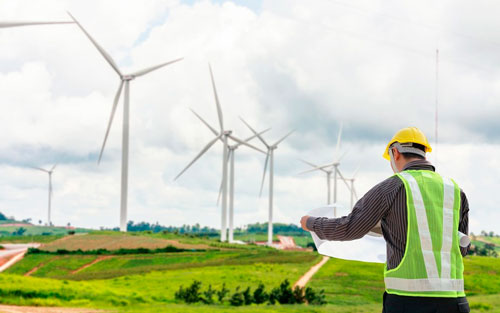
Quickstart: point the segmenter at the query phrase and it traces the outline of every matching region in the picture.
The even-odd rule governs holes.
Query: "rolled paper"
[[[459,237],[459,241],[460,247],[466,248],[471,242],[470,238],[465,234],[461,232],[458,232]]]

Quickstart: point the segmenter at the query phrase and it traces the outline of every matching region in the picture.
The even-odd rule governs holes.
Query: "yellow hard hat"
[[[383,155],[384,159],[390,160],[389,152],[389,148],[392,144],[396,142],[403,143],[414,143],[419,144],[425,147],[425,152],[431,152],[432,149],[426,137],[423,132],[419,129],[415,127],[408,127],[402,129],[397,132],[388,144]]]

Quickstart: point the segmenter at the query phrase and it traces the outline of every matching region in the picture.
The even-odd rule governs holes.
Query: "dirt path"
[[[110,258],[112,256],[100,256],[91,262],[87,264],[86,264],[81,267],[77,269],[72,272],[71,273],[71,274],[75,274],[97,263],[103,260]]]
[[[323,256],[322,260],[318,263],[310,268],[308,272],[301,277],[294,285],[293,288],[297,286],[302,287],[304,287],[316,272],[329,260],[329,257],[325,256]]]
[[[26,273],[25,272],[24,276],[30,276],[34,273],[41,267],[45,265],[44,263],[41,263],[39,264],[30,270]]]
[[[91,309],[75,308],[47,307],[40,307],[18,306],[4,305],[0,305],[0,312],[3,313],[104,313],[110,311],[95,310]]]

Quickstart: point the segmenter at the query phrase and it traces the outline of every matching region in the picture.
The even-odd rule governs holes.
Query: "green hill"
[[[281,251],[254,245],[236,245],[223,243],[213,240],[170,234],[130,234],[103,232],[94,232],[89,235],[64,237],[46,245],[48,253],[30,254],[0,275],[0,299],[2,303],[27,305],[85,307],[112,309],[122,312],[227,312],[232,311],[257,312],[380,312],[383,289],[383,265],[379,264],[346,261],[332,258],[317,272],[308,285],[317,290],[324,289],[327,302],[326,306],[300,305],[257,305],[238,307],[230,307],[227,300],[225,305],[182,304],[176,301],[174,295],[181,285],[186,287],[196,280],[201,281],[203,287],[221,288],[224,283],[232,293],[237,287],[254,289],[262,282],[268,290],[278,286],[285,278],[294,283],[313,265],[319,262],[321,256],[314,252],[302,251]],[[474,312],[500,312],[500,258],[470,256],[465,259],[466,290]],[[120,255],[112,253],[103,255],[58,254],[54,252],[56,247],[63,247],[69,242],[77,249],[86,245],[96,247],[106,241],[129,243],[145,242],[153,246],[160,242],[169,243],[176,242],[186,247],[191,245],[204,248],[165,253],[148,253]],[[107,248],[117,247],[113,242]]]

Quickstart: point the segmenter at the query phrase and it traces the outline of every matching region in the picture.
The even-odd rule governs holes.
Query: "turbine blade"
[[[123,76],[114,60],[112,58],[92,37],[83,27],[71,14],[71,13],[67,12],[68,14],[89,39],[94,45],[110,65],[117,73],[121,78]]]
[[[172,61],[167,62],[154,66],[138,71],[131,74],[129,75],[135,77],[139,77],[166,66],[180,61],[184,59],[183,58],[179,58]]]
[[[258,136],[256,134],[252,136],[247,138],[243,141],[248,142],[250,141],[256,137]],[[270,130],[272,128],[269,128],[259,133],[258,134],[260,135]],[[233,146],[238,147],[242,144],[238,143]]]
[[[262,180],[261,185],[259,196],[260,197],[262,196],[263,186],[264,186],[265,178],[267,170],[267,167],[269,159],[269,151],[266,156],[264,168]]]
[[[255,150],[260,152],[264,154],[266,154],[266,152],[238,138],[231,135],[228,135],[228,137],[232,139],[234,141],[242,145],[244,145]]]
[[[117,93],[116,93],[112,108],[111,113],[106,131],[104,140],[101,149],[98,161],[99,165],[103,154],[103,153],[107,140],[116,110],[121,93],[124,83],[123,79],[119,86]]]
[[[193,160],[174,178],[174,182],[176,180],[193,164],[206,152],[209,150],[222,135],[219,135],[209,142]]]
[[[16,22],[12,21],[14,22],[0,22],[0,28],[18,27],[23,26],[41,25],[60,24],[72,24],[75,22],[49,22],[39,21],[41,22],[33,21],[28,21]]]
[[[274,144],[274,146],[277,146],[288,137],[296,130],[292,130]]]
[[[337,141],[335,153],[335,157],[337,157],[339,152],[341,140],[342,131],[343,125],[341,121],[340,125]]]
[[[30,168],[42,171],[48,173],[49,173],[49,171],[42,168],[36,167],[34,167],[30,166]]]
[[[298,159],[301,161],[310,166],[314,168],[314,170],[320,170],[326,173],[330,172],[326,170],[325,171],[324,167],[319,166],[312,163],[306,161],[302,159]],[[305,173],[303,172],[302,172],[297,175],[299,175]]]
[[[243,118],[239,117],[242,122],[255,134],[264,145],[268,148],[270,148],[270,147],[262,137],[247,123]]]
[[[56,168],[58,164],[56,164],[51,168],[50,172],[53,172],[55,168]]]
[[[349,150],[346,150],[337,160],[337,162],[339,162],[348,154]]]
[[[353,184],[352,191],[354,195],[356,200],[358,200],[359,199],[355,188]]]
[[[212,69],[209,63],[209,68],[211,79],[214,95],[217,107],[217,110],[219,121],[220,126],[221,130],[221,134],[224,130],[223,121],[223,116],[222,111],[219,100],[215,84]]]
[[[189,109],[193,112],[192,113],[196,115],[200,121],[208,127],[214,134],[214,135],[218,136],[219,134],[219,132],[218,132],[210,125],[199,115],[192,109]]]
[[[317,165],[316,165],[307,161],[303,160],[304,159],[299,159],[300,161],[314,168],[316,168],[319,166]]]
[[[343,182],[345,183],[349,191],[350,190],[351,192],[351,188],[349,184],[345,178],[341,173],[340,170],[336,167],[335,169]]]
[[[355,170],[352,176],[352,179],[355,179],[356,175],[357,175],[360,168],[360,166],[358,166]]]
[[[331,167],[336,163],[329,163],[324,165],[318,166],[317,166],[309,170],[307,170],[298,174],[299,175],[305,174],[306,173],[313,172],[317,170],[322,170],[326,172],[328,171],[324,170],[329,167]]]

